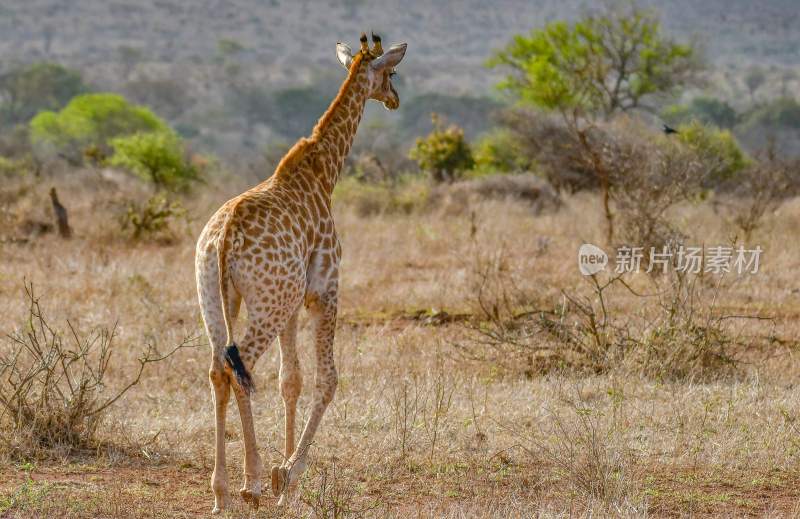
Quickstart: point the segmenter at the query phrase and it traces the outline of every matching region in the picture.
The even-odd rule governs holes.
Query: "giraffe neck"
[[[311,162],[314,166],[315,174],[321,182],[323,188],[329,198],[337,181],[345,159],[350,150],[367,101],[367,74],[366,69],[368,63],[359,61],[357,68],[351,72],[337,96],[315,127],[311,138],[316,144],[312,152],[314,156]]]

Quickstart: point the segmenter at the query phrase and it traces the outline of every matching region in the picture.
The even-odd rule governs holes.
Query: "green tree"
[[[151,182],[157,188],[177,189],[186,187],[190,181],[197,179],[198,173],[196,169],[185,157],[185,150],[181,140],[173,131],[159,131],[161,132],[141,133],[114,138],[111,142],[114,152],[108,163],[112,166],[128,170],[143,179]]]
[[[61,109],[72,97],[88,90],[82,79],[80,73],[57,64],[51,63],[37,63],[30,65],[14,68],[0,76],[0,120],[5,124],[12,125],[27,122],[40,111]]]
[[[459,172],[470,169],[474,166],[474,160],[469,146],[464,137],[463,129],[454,125],[445,129],[437,114],[432,114],[433,131],[424,138],[417,138],[415,146],[409,151],[409,156],[412,160],[416,160],[421,170],[430,172],[435,182],[442,182],[454,179]]]
[[[633,7],[631,9],[586,16],[573,24],[553,22],[540,29],[535,29],[527,36],[517,35],[507,47],[496,54],[489,62],[489,66],[510,69],[509,73],[499,87],[511,93],[521,102],[550,110],[579,111],[609,115],[614,112],[640,108],[647,96],[667,92],[689,80],[697,67],[692,47],[676,43],[662,35],[658,19],[649,12]]]
[[[59,112],[41,112],[30,121],[30,134],[33,145],[38,154],[59,154],[74,162],[80,162],[83,154],[87,149],[99,149],[102,155],[107,155],[110,150],[109,142],[116,137],[134,134],[138,132],[171,132],[168,125],[147,108],[130,104],[124,97],[114,94],[101,93],[80,95],[74,98]]]
[[[517,35],[507,47],[497,53],[489,62],[488,66],[505,68],[510,72],[497,87],[513,95],[520,104],[560,113],[569,139],[568,146],[581,156],[580,161],[595,177],[602,191],[602,202],[606,223],[606,237],[609,243],[613,242],[614,224],[610,200],[614,179],[597,140],[590,135],[599,118],[608,118],[615,113],[644,108],[648,98],[670,92],[691,80],[699,67],[692,46],[677,43],[662,35],[659,20],[655,15],[632,4],[627,8],[613,6],[600,13],[586,15],[575,23],[553,22],[540,29],[535,29],[527,36]]]

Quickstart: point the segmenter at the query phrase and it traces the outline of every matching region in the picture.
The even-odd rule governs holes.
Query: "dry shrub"
[[[622,509],[636,509],[640,496],[643,470],[635,451],[628,440],[628,428],[621,396],[612,393],[611,409],[607,410],[585,400],[577,388],[575,398],[562,394],[560,400],[567,406],[567,416],[551,411],[549,418],[540,424],[538,434],[509,424],[499,424],[503,428],[510,431],[517,439],[521,447],[537,465],[545,464],[552,466],[559,482],[566,484],[571,491],[583,497],[588,502],[597,504],[608,513],[615,515]]]
[[[539,165],[547,181],[559,190],[574,191],[599,187],[599,182],[591,164],[587,162],[575,135],[560,118],[530,109],[515,108],[502,114],[501,122],[513,133],[520,147],[520,153],[533,160]]]
[[[470,289],[474,297],[472,304],[474,319],[462,322],[468,332],[466,339],[452,343],[459,354],[464,358],[495,366],[510,368],[530,377],[537,373],[546,372],[562,364],[562,360],[539,340],[540,331],[531,325],[533,317],[552,310],[541,310],[547,305],[538,303],[534,295],[520,288],[517,277],[519,271],[512,266],[505,244],[489,249],[482,248],[474,234],[473,239],[471,264],[466,266],[470,279]]]
[[[337,184],[334,193],[335,204],[339,207],[353,208],[359,216],[363,217],[395,213],[408,214],[426,207],[428,203],[430,190],[428,182],[423,178],[403,177],[396,181],[376,183],[368,182],[351,176],[341,179]]]
[[[516,200],[529,204],[535,214],[547,210],[554,210],[560,207],[561,202],[557,192],[547,181],[537,175],[529,174],[511,174],[493,175],[467,180],[460,181],[447,185],[439,185],[431,193],[430,206],[440,208],[451,214],[464,214],[473,207],[476,202],[489,199],[506,200]]]
[[[610,196],[612,201],[620,240],[632,246],[662,250],[667,246],[674,246],[683,241],[683,234],[668,220],[668,211],[680,202],[696,199],[700,194],[704,180],[708,174],[707,164],[693,151],[668,138],[654,138],[640,123],[630,119],[619,118],[603,130],[602,160],[611,176]]]
[[[800,186],[800,161],[791,162],[778,158],[771,151],[767,151],[760,159],[752,162],[742,171],[724,185],[718,198],[714,199],[714,210],[740,231],[745,242],[749,241],[755,231],[763,225],[765,217],[776,210],[782,202],[797,194]]]
[[[23,243],[53,231],[50,203],[34,181],[26,178],[10,180],[0,187],[0,242],[12,242]]]
[[[533,174],[510,174],[508,175],[494,175],[446,184],[433,185],[429,179],[418,176],[408,176],[385,182],[370,182],[351,176],[343,178],[338,182],[334,192],[335,206],[353,208],[359,216],[364,217],[385,214],[408,214],[430,211],[441,211],[453,215],[467,214],[482,200],[516,200],[530,205],[534,213],[557,209],[561,204],[558,194],[547,181]]]
[[[162,356],[151,343],[130,378],[123,387],[115,390],[110,388],[106,379],[114,350],[115,329],[101,327],[82,334],[68,322],[66,332],[58,331],[49,325],[31,285],[26,285],[26,295],[29,308],[27,323],[17,331],[8,336],[8,346],[0,357],[0,425],[4,431],[3,440],[8,451],[16,457],[29,457],[50,449],[69,452],[99,446],[97,432],[110,407],[141,380],[142,373],[147,365],[162,361],[190,343],[188,339]]]
[[[150,197],[144,204],[128,201],[125,210],[119,217],[120,228],[134,240],[150,240],[168,244],[173,242],[175,238],[172,227],[176,220],[185,217],[186,211],[179,202],[170,200],[165,194],[160,193]]]
[[[454,396],[459,388],[452,371],[446,364],[444,354],[437,348],[434,364],[426,374],[411,374],[399,369],[392,372],[390,378],[396,381],[386,395],[386,400],[391,412],[392,427],[395,438],[395,449],[398,459],[413,464],[420,462],[422,458],[414,459],[413,454],[425,455],[428,463],[433,463],[440,450],[449,448],[448,435],[451,428],[451,412]]]
[[[607,226],[606,237],[608,244],[620,239],[638,246],[659,247],[681,240],[681,234],[667,219],[668,210],[680,202],[697,200],[703,195],[711,179],[719,177],[719,172],[728,165],[720,155],[701,148],[691,146],[663,134],[639,120],[622,115],[608,121],[591,122],[516,109],[505,115],[505,122],[514,133],[527,155],[536,160],[549,182],[559,190],[601,189],[602,204]]]
[[[420,382],[416,376],[411,377],[398,374],[395,378],[397,382],[392,385],[390,404],[393,420],[393,429],[399,449],[401,459],[405,459],[411,449],[411,445],[414,438],[418,415],[422,412],[422,399]]]
[[[357,500],[358,494],[354,484],[356,475],[341,470],[335,458],[329,463],[318,463],[313,466],[307,479],[308,483],[303,485],[299,499],[310,508],[312,517],[320,519],[338,519],[346,517],[364,517],[376,505],[358,506]]]
[[[736,374],[738,365],[736,353],[759,339],[738,337],[727,324],[735,320],[761,318],[757,316],[728,315],[716,309],[716,302],[726,294],[722,275],[713,283],[703,277],[673,272],[664,275],[654,293],[644,294],[632,289],[627,279],[631,274],[596,275],[584,278],[590,288],[588,294],[562,290],[560,299],[555,305],[538,302],[534,296],[519,289],[499,254],[494,260],[480,264],[474,277],[480,281],[474,290],[479,312],[474,319],[465,323],[468,332],[465,339],[455,342],[456,349],[465,359],[491,364],[529,377],[536,373],[564,370],[601,374],[618,370],[657,379],[711,379]]]
[[[564,293],[568,303],[561,308],[561,318],[557,321],[541,315],[540,324],[555,338],[565,342],[573,351],[581,354],[582,365],[590,367],[594,372],[606,372],[618,368],[660,380],[687,379],[711,379],[733,374],[737,367],[736,346],[742,346],[737,337],[731,334],[724,322],[733,316],[715,313],[715,303],[722,290],[722,279],[707,288],[700,277],[675,273],[669,277],[666,287],[651,295],[644,295],[633,291],[620,274],[611,276],[602,284],[595,275],[589,278],[592,288],[591,296],[581,297]],[[620,309],[616,315],[612,315],[612,304],[609,298],[616,284],[643,303],[644,311],[632,316]]]

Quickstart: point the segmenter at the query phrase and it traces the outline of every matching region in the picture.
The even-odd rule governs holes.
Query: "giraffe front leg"
[[[308,307],[315,325],[315,346],[316,366],[314,395],[311,413],[303,431],[297,448],[281,468],[272,472],[273,484],[273,491],[283,492],[288,488],[294,487],[307,467],[307,453],[326,410],[333,398],[338,384],[338,377],[334,362],[333,347],[337,305],[335,292],[329,295],[318,298]]]
[[[212,490],[214,494],[215,501],[212,513],[217,514],[221,512],[227,504],[228,496],[228,479],[226,469],[225,444],[225,426],[227,405],[230,397],[230,380],[221,367],[213,365],[208,375],[212,386],[213,397],[215,406],[215,459],[211,482]]]

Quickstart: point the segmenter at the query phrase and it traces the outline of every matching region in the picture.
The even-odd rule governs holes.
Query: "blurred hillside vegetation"
[[[191,6],[174,0],[116,1],[29,0],[0,7],[0,171],[46,170],[49,163],[120,168],[161,188],[185,189],[192,180],[223,170],[254,181],[270,175],[272,167],[299,136],[307,135],[336,92],[344,75],[333,54],[335,41],[354,41],[361,30],[375,30],[389,42],[408,41],[410,50],[395,79],[402,105],[396,114],[370,103],[346,169],[360,180],[388,181],[434,167],[429,176],[438,181],[500,173],[534,172],[562,188],[600,187],[612,194],[611,175],[596,161],[588,165],[599,128],[620,116],[633,117],[658,139],[662,123],[687,129],[681,140],[717,138],[717,146],[742,157],[732,169],[743,170],[748,156],[764,153],[790,158],[800,155],[800,16],[790,0],[772,0],[757,7],[742,1],[648,3],[612,2],[590,10],[574,2],[504,0],[489,4],[476,1],[427,3],[272,1],[193,2]],[[587,155],[576,162],[558,143],[577,138]],[[441,155],[447,149],[459,150],[461,160]]]

